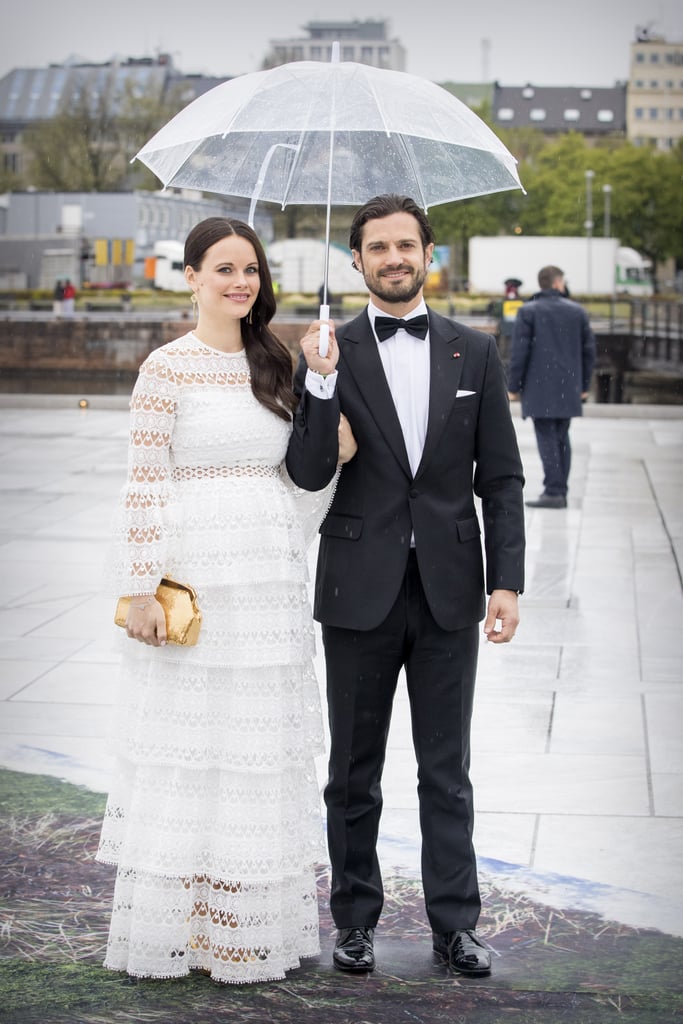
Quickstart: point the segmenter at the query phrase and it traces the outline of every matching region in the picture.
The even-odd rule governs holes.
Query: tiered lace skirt
[[[314,638],[307,586],[306,554],[294,501],[275,476],[246,481],[238,478],[184,481],[178,490],[179,542],[168,567],[173,576],[196,586],[203,618],[200,640],[195,648],[151,648],[121,636],[123,655],[116,746],[118,772],[108,800],[98,859],[118,866],[106,966],[138,976],[175,977],[200,968],[219,981],[237,983],[279,979],[302,959],[319,953],[315,866],[323,856],[321,816],[315,759],[323,748],[318,689],[312,662]]]

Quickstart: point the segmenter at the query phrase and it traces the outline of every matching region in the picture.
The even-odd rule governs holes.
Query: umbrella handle
[[[320,328],[319,355],[323,358],[327,357],[329,344],[329,323],[321,323]],[[320,304],[319,320],[328,320],[330,315],[330,309],[329,304]]]

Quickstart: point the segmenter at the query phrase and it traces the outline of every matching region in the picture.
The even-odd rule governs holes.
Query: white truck
[[[174,240],[163,240],[154,243],[154,255],[145,271],[145,276],[151,278],[155,288],[169,291],[188,292],[189,288],[184,275],[184,243]]]
[[[267,256],[273,278],[282,293],[317,293],[323,282],[325,267],[325,241],[316,239],[284,239],[269,243]],[[328,292],[333,296],[366,291],[362,275],[351,267],[352,257],[348,248],[332,241],[329,248],[328,279]]]
[[[286,239],[269,244],[267,250],[267,256],[274,282],[281,293],[317,293],[324,276],[325,244],[323,240],[305,239]],[[174,239],[154,242],[153,256],[146,263],[145,276],[152,281],[155,288],[171,291],[188,291],[183,262],[184,244]],[[366,291],[362,276],[351,267],[351,252],[343,246],[331,243],[329,253],[328,290],[333,296]]]
[[[650,272],[651,266],[636,250],[620,246],[617,238],[554,236],[473,236],[469,241],[469,292],[499,295],[504,293],[506,280],[515,278],[523,283],[518,287],[522,296],[530,296],[538,290],[537,272],[545,265],[555,265],[563,270],[570,293],[578,295],[609,295],[623,293],[642,296],[652,295],[653,290]]]

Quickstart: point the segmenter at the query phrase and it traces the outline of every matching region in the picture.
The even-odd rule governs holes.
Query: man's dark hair
[[[539,287],[543,290],[552,289],[557,279],[564,276],[564,272],[556,266],[549,265],[542,268],[541,269],[538,274],[538,279]]]
[[[433,231],[426,214],[412,198],[393,194],[386,194],[375,197],[364,204],[355,214],[350,231],[350,248],[361,253],[363,226],[370,220],[383,218],[395,213],[407,212],[416,218],[419,227],[423,248],[435,241]]]

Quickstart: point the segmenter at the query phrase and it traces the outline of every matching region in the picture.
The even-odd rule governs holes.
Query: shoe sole
[[[448,968],[452,973],[467,977],[485,977],[491,975],[491,968],[486,968],[471,970],[465,970],[453,966],[449,963]]]
[[[344,973],[370,973],[375,970],[375,965],[369,966],[343,966],[337,963],[334,959],[333,964],[334,968]]]

